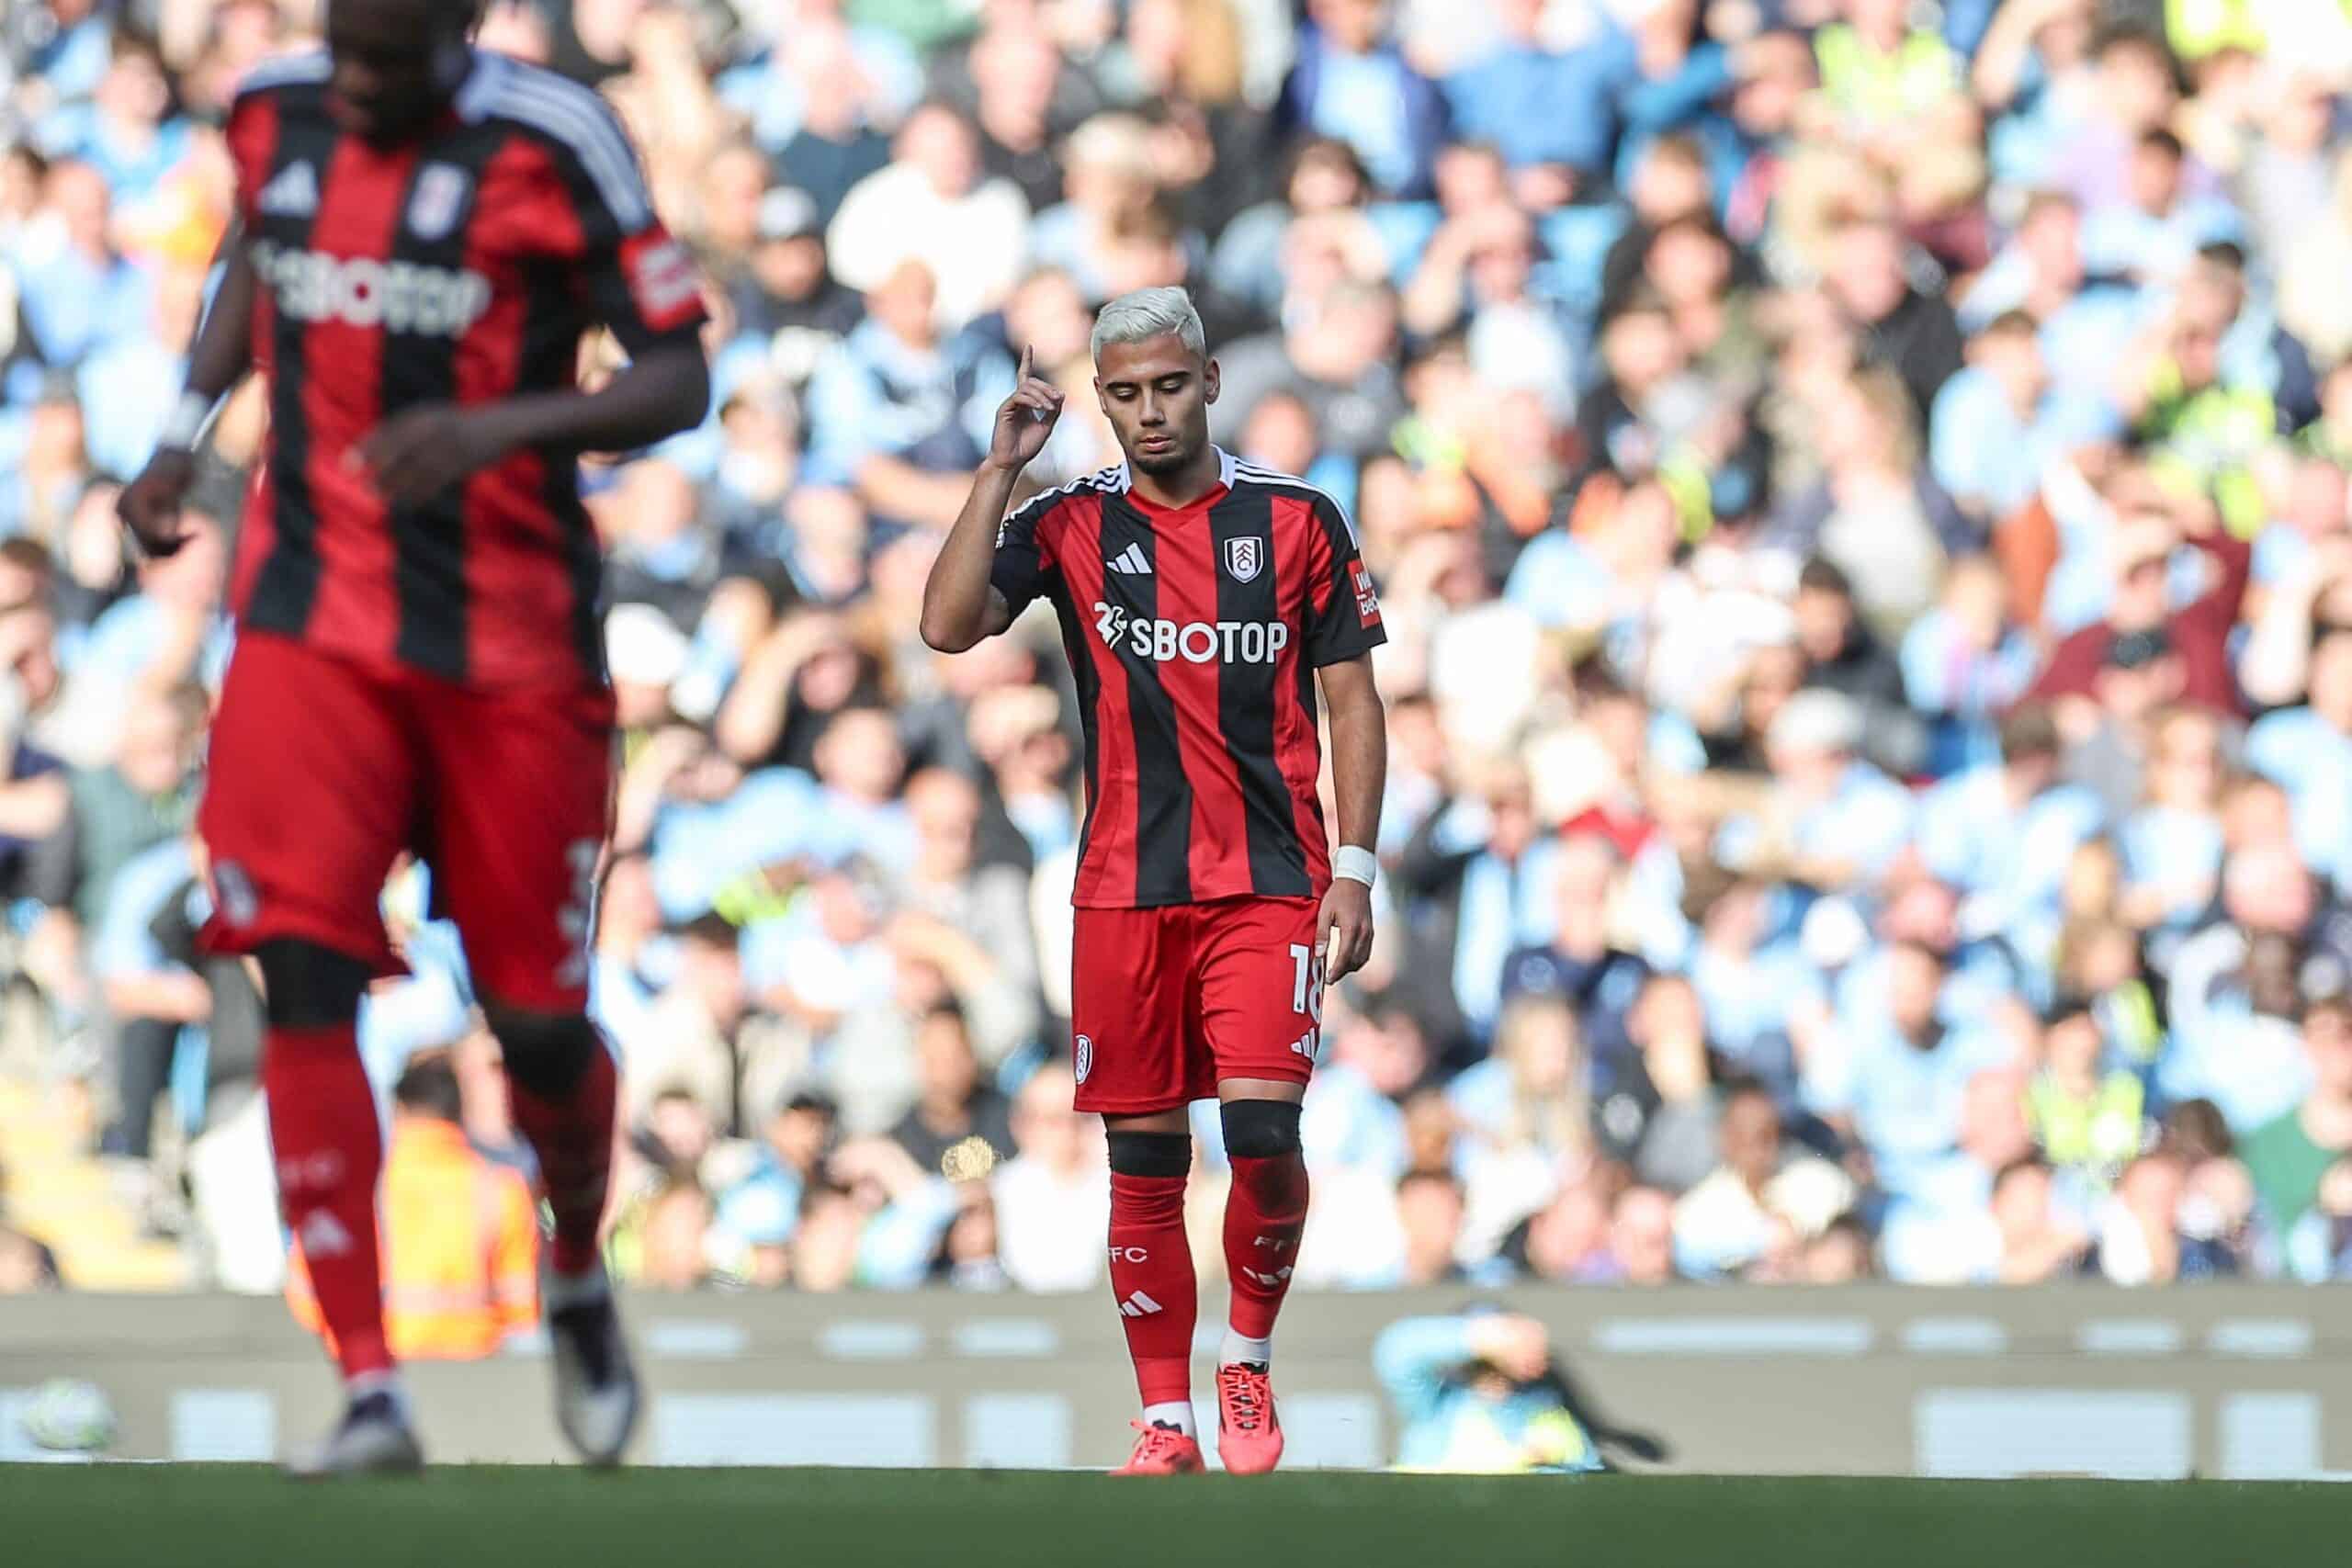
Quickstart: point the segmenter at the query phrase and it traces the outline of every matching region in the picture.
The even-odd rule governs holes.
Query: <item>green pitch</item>
[[[104,1563],[109,1568],[458,1568],[464,1564],[710,1568],[739,1562],[811,1568],[890,1563],[956,1568],[1072,1563],[1092,1568],[1326,1568],[1554,1563],[1587,1568],[2208,1568],[2340,1561],[2348,1491],[2324,1486],[2201,1483],[2146,1484],[1641,1477],[1470,1479],[1326,1473],[1151,1482],[1026,1472],[828,1471],[629,1471],[608,1475],[519,1468],[447,1468],[413,1480],[299,1486],[249,1467],[0,1467],[0,1562],[37,1568]]]

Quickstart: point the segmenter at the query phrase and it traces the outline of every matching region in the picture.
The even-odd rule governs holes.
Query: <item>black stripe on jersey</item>
[[[1081,735],[1085,805],[1077,840],[1078,867],[1084,867],[1102,796],[1100,713],[1102,682],[1089,643],[1095,631],[1059,579],[1058,568],[1047,566],[1043,588],[1058,621],[1074,682]]]
[[[393,578],[398,620],[394,652],[402,662],[447,679],[461,681],[468,676],[465,479],[420,503],[394,510],[389,521],[395,555]],[[463,266],[483,167],[508,134],[503,128],[473,123],[435,142],[432,155],[419,159],[402,193],[390,259],[454,272]],[[380,367],[380,406],[386,419],[417,405],[449,402],[456,393],[458,335],[397,333],[386,327]],[[433,230],[420,234],[411,225],[419,217]]]
[[[1176,710],[1159,665],[1151,658],[1136,656],[1131,640],[1122,637],[1112,652],[1124,661],[1128,675],[1128,702],[1136,771],[1136,906],[1148,907],[1189,903],[1193,898],[1189,862],[1193,792],[1184,770]],[[1147,621],[1158,618],[1158,539],[1149,520],[1122,494],[1104,495],[1098,547],[1106,563],[1127,546],[1120,541],[1138,539],[1154,572],[1122,576],[1136,602],[1134,616]]]
[[[1298,842],[1290,792],[1278,764],[1275,738],[1275,665],[1227,661],[1219,666],[1219,727],[1237,771],[1244,810],[1252,889],[1261,897],[1308,897],[1313,893],[1303,846]],[[1222,623],[1273,625],[1281,621],[1277,572],[1273,559],[1272,492],[1262,485],[1240,484],[1210,512],[1211,545],[1216,585],[1216,619]],[[1244,581],[1234,571],[1238,540],[1252,543],[1258,570]]]
[[[259,570],[243,618],[248,625],[294,637],[306,634],[322,571],[316,539],[318,521],[308,474],[310,435],[303,400],[310,382],[304,360],[306,324],[270,305],[275,373],[268,378],[271,422],[270,484],[275,512],[271,548]],[[295,163],[308,162],[315,180],[322,186],[340,136],[322,110],[324,84],[288,85],[277,92],[276,144],[271,151],[267,179],[273,179]],[[260,214],[254,237],[292,253],[308,249],[317,215],[315,199],[309,214]]]

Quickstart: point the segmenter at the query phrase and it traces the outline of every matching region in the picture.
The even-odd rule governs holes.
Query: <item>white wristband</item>
[[[193,451],[201,441],[213,415],[217,401],[192,389],[183,391],[166,420],[157,440],[158,448]]]
[[[1334,852],[1332,857],[1333,876],[1357,882],[1367,887],[1374,886],[1378,871],[1378,861],[1371,851],[1354,845],[1342,845]]]

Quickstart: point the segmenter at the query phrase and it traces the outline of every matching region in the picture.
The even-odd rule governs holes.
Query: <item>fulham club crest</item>
[[[1263,565],[1263,542],[1256,536],[1232,537],[1226,541],[1225,557],[1227,572],[1236,582],[1248,582],[1259,576]]]
[[[1083,1084],[1090,1075],[1093,1057],[1093,1043],[1088,1035],[1080,1033],[1075,1036],[1074,1047],[1074,1077],[1078,1083]]]
[[[457,223],[468,194],[469,178],[462,169],[447,164],[429,164],[419,171],[413,185],[406,218],[406,227],[420,239],[435,240],[447,235]]]

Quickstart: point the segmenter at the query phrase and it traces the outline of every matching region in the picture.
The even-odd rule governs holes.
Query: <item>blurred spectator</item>
[[[1342,141],[1353,147],[1378,185],[1393,197],[1418,197],[1429,193],[1431,164],[1447,126],[1446,102],[1438,88],[1413,70],[1391,40],[1383,0],[1308,0],[1309,30],[1305,34],[1275,112],[1281,129],[1305,129]]]
[[[1667,1453],[1657,1438],[1604,1421],[1555,1359],[1545,1330],[1535,1319],[1483,1307],[1460,1316],[1407,1319],[1385,1328],[1373,1348],[1374,1368],[1401,1424],[1396,1467],[1403,1470],[1463,1473],[1586,1472],[1611,1468],[1601,1446],[1655,1461]]]
[[[0,1297],[63,1290],[64,1282],[52,1250],[39,1239],[0,1223]]]
[[[1068,1292],[1099,1284],[1104,1267],[1101,1238],[1107,1224],[1109,1194],[1099,1124],[1069,1109],[1074,1085],[1068,1069],[1057,1066],[1038,1068],[1016,1093],[1011,1119],[1015,1156],[997,1168],[991,1183],[1000,1255],[1005,1274],[1017,1290]]]
[[[1932,479],[1917,450],[1917,422],[1899,382],[1888,372],[1871,369],[1832,389],[1822,412],[1827,422],[1819,436],[1825,475],[1815,487],[1783,502],[1773,519],[1767,546],[1800,558],[1817,555],[1838,568],[1852,585],[1852,596],[1864,616],[1881,626],[1901,627],[1930,604],[1946,561],[1974,551],[1982,536]]]
[[[1986,1098],[1997,1091],[2016,1098],[2016,1085],[1987,1078],[1996,1089],[1978,1089],[1979,1075],[2005,1066],[2015,1055],[2009,1042],[1990,1028],[1952,1021],[1946,1010],[1947,960],[1923,945],[1902,942],[1889,951],[1885,1019],[1868,1032],[1848,1040],[1843,1084],[1818,1084],[1812,1092],[1813,1103],[1825,1114],[1849,1119],[1854,1134],[1871,1156],[1876,1179],[1900,1195],[1931,1179],[1939,1163],[1963,1143],[1972,1097]],[[1981,1169],[1987,1175],[2006,1161],[1981,1160]]]
[[[1896,373],[1913,405],[1915,418],[1926,418],[1944,383],[1962,367],[1963,348],[1954,312],[1940,292],[1921,288],[1907,272],[1904,239],[1894,224],[1884,220],[1857,219],[1832,235],[1826,281],[1831,296],[1860,327],[1868,356]],[[1860,0],[1883,9],[1886,0]]]
[[[20,236],[13,257],[23,327],[40,363],[54,369],[71,369],[106,343],[141,332],[152,318],[153,273],[121,254],[110,232],[112,194],[104,174],[90,164],[60,160],[48,171],[40,219]]]
[[[2083,627],[2056,645],[2033,691],[2048,698],[2097,697],[2120,716],[2145,716],[2141,701],[2106,693],[2109,671],[2145,672],[2154,705],[2186,696],[2223,715],[2239,710],[2226,645],[2244,597],[2250,570],[2250,553],[2242,540],[2231,538],[2212,526],[2210,513],[2185,532],[2163,511],[2146,509],[2120,519],[2109,554],[2115,563],[2113,594],[2103,619]],[[2200,588],[2185,606],[2176,608],[2170,585],[2176,557],[2184,543],[2205,563],[2193,570]]]
[[[1604,1099],[1630,1070],[1634,1045],[1628,1023],[1648,969],[1639,955],[1617,945],[1611,927],[1611,901],[1621,868],[1620,857],[1609,840],[1598,833],[1581,832],[1564,839],[1551,863],[1552,938],[1547,943],[1511,953],[1503,964],[1501,993],[1505,1000],[1522,995],[1563,998],[1576,1010],[1583,1034],[1593,1049],[1594,1089]]]
[[[815,463],[852,485],[883,526],[942,526],[953,521],[973,469],[986,451],[987,432],[996,406],[1012,387],[1012,367],[1001,352],[972,333],[944,337],[934,323],[939,276],[925,260],[903,261],[866,293],[867,318],[818,367],[809,387]]]
[[[880,288],[910,262],[922,262],[933,280],[934,296],[924,304],[944,333],[956,331],[1001,301],[1015,281],[1025,252],[1030,204],[1012,182],[984,175],[977,134],[967,118],[944,104],[926,104],[909,116],[894,143],[894,162],[852,186],[828,228],[828,250],[835,277],[848,287],[869,294]]]
[[[1833,1165],[1802,1149],[1790,1150],[1785,1144],[1780,1111],[1770,1090],[1750,1083],[1728,1093],[1717,1125],[1720,1162],[1677,1201],[1673,1216],[1675,1252],[1679,1270],[1693,1278],[1738,1275],[1755,1268],[1782,1277],[1794,1269],[1794,1251],[1822,1236],[1856,1197],[1853,1182]]]
[[[641,1223],[635,1269],[623,1271],[632,1283],[646,1289],[677,1292],[697,1290],[709,1280],[708,1244],[712,1215],[711,1198],[692,1177],[671,1179],[648,1200]]]
[[[1677,1277],[1674,1259],[1673,1200],[1655,1188],[1635,1186],[1627,1188],[1616,1200],[1610,1230],[1611,1280],[1631,1285],[1654,1286],[1672,1282]]]
[[[1015,1150],[1007,1100],[983,1081],[961,1010],[944,1003],[924,1017],[916,1037],[918,1100],[890,1134],[924,1172],[942,1170],[949,1154],[976,1139],[990,1151],[990,1163],[1011,1158]]]
[[[204,1125],[206,1091],[227,1082],[255,1080],[261,1047],[262,998],[253,976],[236,960],[199,953],[197,935],[212,907],[200,870],[200,849],[191,837],[175,837],[134,855],[119,873],[98,929],[92,934],[89,960],[112,1031],[117,1115],[100,1140],[103,1153],[146,1159],[157,1098],[169,1087],[188,1087],[177,1120],[191,1135]]]
[[[2315,1003],[2305,1010],[2301,1032],[2311,1089],[2298,1107],[2247,1132],[2238,1148],[2273,1234],[2288,1236],[2312,1208],[2324,1201],[2331,1218],[2352,1211],[2328,1185],[2336,1164],[2352,1147],[2352,1007],[2339,997]]]
[[[2041,1066],[2027,1087],[2028,1121],[2035,1142],[2054,1167],[2084,1174],[2094,1186],[2105,1187],[2139,1151],[2144,1136],[2145,1086],[2138,1076],[2120,1066],[2107,1066],[2107,1043],[2094,1011],[2086,1004],[2062,1004],[2043,1027]]]
[[[2024,1114],[2020,1079],[2011,1071],[1996,1067],[1974,1074],[1961,1087],[1955,1148],[1913,1167],[1902,1196],[1885,1220],[1883,1248],[1888,1276],[1907,1282],[2035,1282],[2076,1265],[2088,1247],[2081,1218],[2058,1206],[2050,1168],[2034,1154]]]

